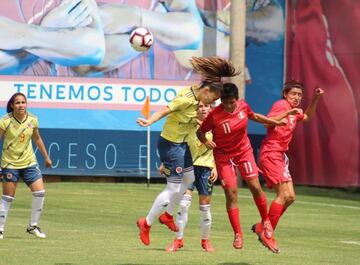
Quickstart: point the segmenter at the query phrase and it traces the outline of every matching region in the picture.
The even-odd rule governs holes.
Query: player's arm
[[[259,113],[253,113],[253,115],[249,116],[249,119],[256,122],[261,123],[272,126],[281,126],[286,124],[287,122],[287,120],[285,119],[277,120],[272,118],[266,117],[266,116]]]
[[[209,180],[213,183],[217,180],[218,176],[216,166],[214,166],[211,171],[211,176],[210,174]]]
[[[4,139],[3,138],[5,131],[2,129],[0,129],[0,139]]]
[[[171,112],[170,108],[167,106],[162,109],[158,111],[153,114],[152,115],[149,119],[139,118],[138,117],[137,122],[140,126],[145,127],[149,126],[154,123],[166,116]]]
[[[206,136],[206,132],[202,132],[201,127],[196,131],[196,134],[199,140],[209,149],[214,149],[216,147],[216,143],[211,140],[207,139]]]
[[[301,114],[303,113],[302,109],[298,108],[293,108],[289,110],[281,113],[275,116],[270,116],[268,117],[274,120],[280,121],[284,120],[284,121],[286,125],[285,119],[288,115],[292,115]],[[266,124],[263,125],[267,128],[272,127],[276,126],[275,125],[266,123]]]
[[[315,90],[315,94],[312,99],[310,104],[306,110],[304,114],[304,116],[303,121],[307,122],[308,121],[311,119],[317,108],[318,102],[320,98],[324,93],[324,90],[320,88],[316,88]]]
[[[32,138],[35,143],[39,149],[39,150],[43,157],[45,161],[45,166],[47,167],[51,167],[52,163],[52,162],[48,154],[42,139],[39,132],[38,128],[34,128],[33,130],[33,134]]]

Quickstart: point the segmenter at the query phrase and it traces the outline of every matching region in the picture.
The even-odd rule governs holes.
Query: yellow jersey
[[[193,165],[206,167],[213,168],[215,164],[213,156],[213,150],[209,149],[198,139],[196,135],[196,131],[199,126],[197,126],[195,131],[189,135],[187,142],[189,146],[191,152],[193,163]],[[212,133],[207,131],[206,136],[207,140],[212,140]]]
[[[171,111],[168,115],[162,130],[161,136],[167,140],[176,143],[181,143],[186,142],[189,132],[194,130],[197,125],[196,119],[197,115],[197,111],[199,102],[196,97],[194,91],[195,86],[191,87],[187,87],[181,90],[176,96],[168,105],[168,107]]]
[[[20,169],[25,168],[36,165],[37,161],[32,145],[32,137],[34,128],[38,128],[38,121],[37,117],[28,112],[27,116],[23,122],[18,121],[11,112],[3,116],[0,120],[0,129],[4,132],[3,141],[3,145],[1,161],[1,167],[5,168]]]

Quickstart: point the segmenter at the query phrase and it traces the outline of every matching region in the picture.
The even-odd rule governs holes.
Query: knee
[[[32,194],[34,197],[45,197],[45,190],[41,190],[37,191],[33,191]]]
[[[227,203],[237,203],[237,190],[227,190],[226,193],[226,197]]]
[[[295,194],[290,194],[286,196],[285,199],[287,205],[290,205],[295,202],[296,197]]]
[[[1,199],[6,202],[8,203],[12,203],[14,199],[14,196],[12,196],[4,194],[5,195],[2,195]]]

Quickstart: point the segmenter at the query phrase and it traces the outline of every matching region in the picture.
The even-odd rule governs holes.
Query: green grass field
[[[138,237],[138,231],[135,223],[138,217],[146,215],[156,195],[164,188],[164,184],[153,184],[147,189],[146,184],[78,183],[48,183],[45,207],[40,226],[48,235],[47,239],[37,239],[25,233],[30,213],[31,194],[23,183],[19,184],[16,197],[9,215],[6,228],[5,239],[0,241],[0,265],[21,264],[67,264],[188,264],[248,265],[253,264],[339,264],[346,265],[360,263],[360,194],[336,190],[302,187],[296,187],[297,199],[295,203],[280,221],[276,235],[281,251],[279,255],[271,253],[258,242],[256,237],[250,230],[251,225],[259,219],[257,211],[248,190],[244,188],[239,189],[239,200],[241,215],[241,222],[244,234],[244,250],[233,250],[232,243],[233,237],[225,209],[223,192],[219,185],[215,187],[212,206],[213,224],[211,239],[216,251],[215,253],[206,253],[201,250],[199,235],[199,218],[196,194],[193,200],[187,229],[185,233],[185,246],[176,253],[167,253],[163,250],[175,236],[161,224],[155,223],[152,228],[150,247],[142,245]],[[273,193],[267,192],[269,200],[273,197]]]

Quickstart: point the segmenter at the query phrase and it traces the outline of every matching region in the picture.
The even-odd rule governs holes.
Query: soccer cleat
[[[179,230],[179,229],[175,223],[172,215],[171,215],[166,212],[165,212],[159,216],[159,222],[162,224],[166,225],[170,230],[174,232],[178,232]]]
[[[39,238],[46,238],[46,234],[45,233],[41,231],[40,227],[36,226],[29,226],[27,229],[27,233],[34,235]]]
[[[175,252],[179,249],[183,247],[184,243],[183,239],[178,239],[176,237],[170,246],[166,248],[166,252]]]
[[[268,219],[264,221],[262,226],[263,226],[264,235],[269,239],[271,239],[273,236],[273,231],[274,233],[270,220]]]
[[[251,230],[259,236],[260,236],[261,232],[262,234],[263,228],[263,227],[261,223],[257,223],[253,225],[251,229]]]
[[[143,244],[148,245],[150,244],[150,230],[151,226],[148,225],[146,221],[146,218],[139,218],[137,222],[137,225],[139,229],[139,234],[140,240],[141,240]]]
[[[234,236],[233,247],[236,249],[242,249],[243,245],[243,239],[241,234],[237,233]]]
[[[266,237],[264,232],[262,232],[259,237],[259,241],[266,247],[271,251],[274,253],[278,254],[280,253],[280,249],[278,248],[277,243],[274,237],[270,238],[268,238]]]
[[[2,231],[0,231],[0,240],[4,238],[4,232]]]
[[[204,251],[209,252],[214,252],[215,250],[212,245],[208,239],[202,239],[201,242],[201,247],[202,247]]]

